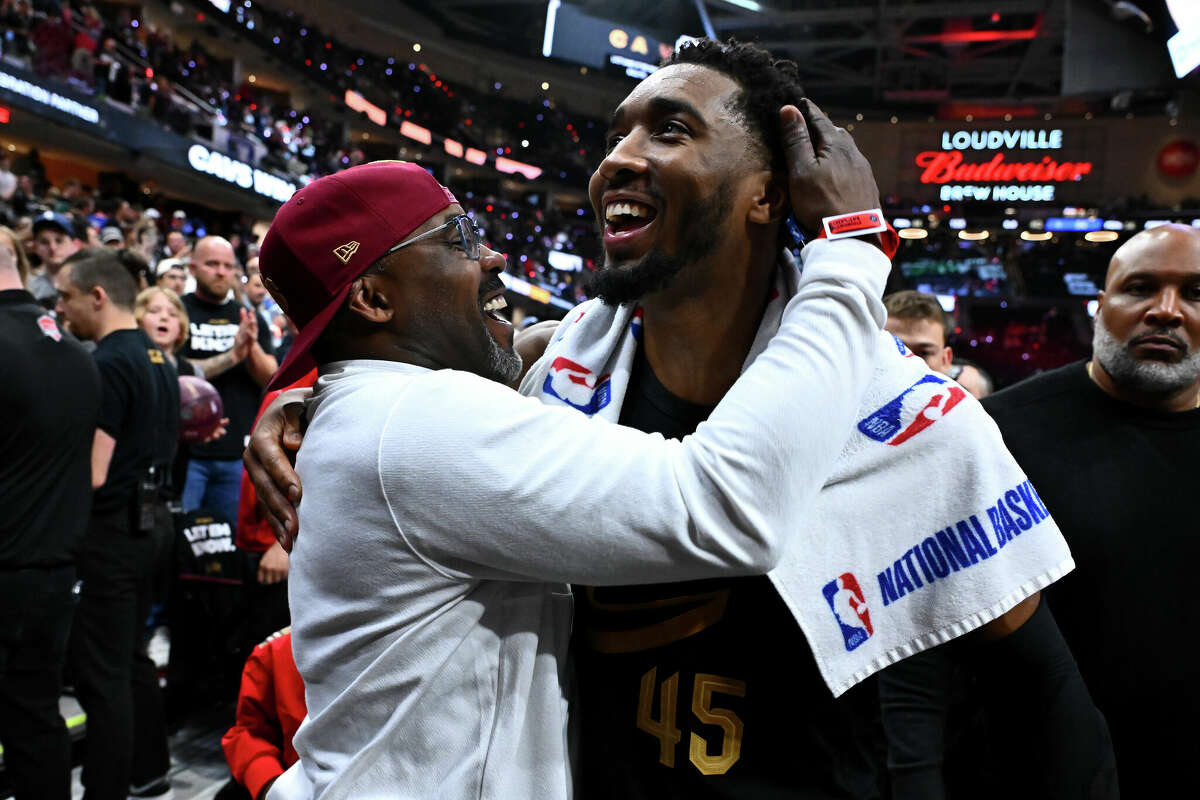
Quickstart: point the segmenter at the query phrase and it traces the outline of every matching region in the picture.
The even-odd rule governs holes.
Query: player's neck
[[[655,375],[667,390],[679,398],[696,404],[715,405],[737,379],[757,333],[769,296],[774,268],[774,254],[766,252],[748,259],[743,252],[744,267],[731,260],[716,259],[712,269],[704,270],[690,288],[677,282],[666,290],[647,296],[643,301],[645,354]]]
[[[17,290],[25,288],[20,280],[19,275],[16,270],[5,270],[0,273],[0,291],[11,290]]]

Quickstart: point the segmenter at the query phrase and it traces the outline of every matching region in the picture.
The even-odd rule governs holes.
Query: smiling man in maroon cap
[[[310,423],[295,467],[306,489],[298,514],[306,532],[294,545],[289,580],[294,655],[307,689],[309,717],[293,740],[301,761],[273,784],[270,797],[570,798],[565,670],[573,602],[568,584],[633,584],[765,573],[778,562],[788,533],[834,467],[869,376],[885,315],[879,298],[891,264],[878,248],[857,238],[812,243],[804,251],[805,267],[773,338],[692,436],[677,441],[588,418],[567,407],[550,407],[508,388],[521,370],[510,325],[500,318],[503,257],[484,246],[452,195],[417,164],[378,161],[320,179],[301,190],[279,210],[259,254],[265,284],[301,330],[273,385],[284,385],[316,364],[321,374],[304,414]],[[792,178],[808,197],[806,224],[878,204],[871,170],[848,137],[836,136],[826,117],[809,108],[829,146],[816,151],[797,113]],[[745,183],[759,183],[760,201],[743,198],[752,237],[773,240],[785,200],[761,173]]]
[[[377,162],[356,169],[353,175],[323,182],[281,210],[263,243],[259,259],[264,283],[301,331],[268,388],[273,389],[292,383],[310,370],[324,353],[332,360],[358,358],[403,361],[431,369],[460,369],[507,383],[519,376],[521,360],[513,351],[513,327],[496,312],[505,307],[500,276],[504,257],[481,245],[474,227],[451,193],[416,165],[399,162]],[[401,188],[407,192],[405,203],[390,203],[388,198],[371,194]],[[404,298],[404,310],[385,305],[384,295]],[[393,270],[386,267],[398,258],[411,266]],[[400,251],[423,242],[419,250]]]

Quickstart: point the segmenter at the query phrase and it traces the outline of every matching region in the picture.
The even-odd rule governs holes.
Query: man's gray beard
[[[503,349],[488,332],[489,346],[488,361],[491,372],[497,381],[508,384],[516,380],[520,374],[523,364],[522,358],[515,351],[509,352]]]
[[[1093,352],[1100,364],[1118,385],[1136,391],[1148,394],[1166,394],[1180,390],[1194,383],[1200,375],[1200,349],[1188,355],[1177,363],[1139,359],[1134,356],[1126,344],[1119,341],[1108,332],[1101,316],[1097,314],[1093,340]]]

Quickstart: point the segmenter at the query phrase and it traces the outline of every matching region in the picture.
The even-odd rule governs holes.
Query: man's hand
[[[242,308],[240,312],[239,325],[233,349],[235,359],[239,362],[246,360],[249,356],[251,349],[257,341],[258,332],[257,325],[257,316],[256,312]]]
[[[280,543],[278,541],[265,552],[260,560],[256,576],[258,583],[265,585],[271,585],[287,579],[289,570],[289,556]]]
[[[825,217],[880,207],[879,193],[870,165],[846,130],[835,126],[815,104],[805,98],[799,108],[788,104],[779,111],[789,171],[789,191],[793,212],[799,225],[807,231],[820,231]]]
[[[252,433],[243,460],[249,477],[256,490],[262,510],[282,548],[289,552],[298,533],[298,518],[295,507],[302,495],[300,481],[292,466],[292,455],[301,445],[300,417],[303,402],[311,395],[311,389],[292,389],[279,395],[263,413]]]
[[[227,427],[230,422],[230,418],[222,418],[217,428],[205,438],[201,442],[206,444],[212,442],[224,436],[227,432]]]

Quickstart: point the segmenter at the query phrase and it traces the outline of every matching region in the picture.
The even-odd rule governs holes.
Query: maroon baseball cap
[[[379,161],[357,166],[319,179],[299,190],[279,209],[260,247],[259,266],[265,286],[299,330],[286,358],[267,387],[270,391],[295,382],[316,366],[309,349],[345,301],[352,283],[373,263],[436,214],[458,201],[420,165],[401,161]]]

